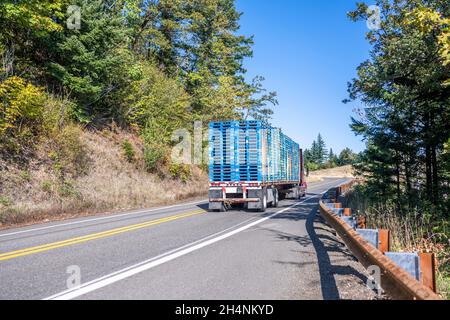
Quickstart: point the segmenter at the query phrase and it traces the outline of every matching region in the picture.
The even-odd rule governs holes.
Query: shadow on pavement
[[[276,234],[276,238],[281,241],[294,241],[304,248],[308,247],[312,245],[316,254],[320,277],[320,283],[322,294],[324,300],[336,300],[340,299],[339,290],[336,282],[335,275],[351,275],[356,277],[366,284],[367,277],[349,265],[335,265],[339,263],[345,264],[346,261],[355,260],[354,256],[347,250],[344,244],[337,239],[331,228],[327,228],[327,226],[320,215],[318,215],[318,207],[317,202],[308,205],[290,210],[271,219],[276,220],[283,219],[297,221],[305,220],[307,235],[303,236],[281,232],[277,230],[269,229],[264,230],[270,231]],[[316,262],[291,262],[275,261],[278,263],[296,265],[301,268],[307,265],[311,265]],[[330,257],[330,253],[339,253],[340,257],[334,258],[333,261]]]
[[[207,203],[203,203],[205,204],[197,204],[197,206],[198,208],[203,210],[208,211],[209,207],[209,204]]]

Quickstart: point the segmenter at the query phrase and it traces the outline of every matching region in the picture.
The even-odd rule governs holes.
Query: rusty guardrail
[[[418,281],[407,272],[382,253],[381,251],[374,247],[339,216],[322,201],[320,203],[320,212],[330,226],[334,228],[337,233],[362,265],[366,268],[373,266],[379,266],[381,273],[380,286],[391,298],[401,300],[442,300],[439,296],[428,287]],[[336,192],[337,196],[350,189],[354,182],[336,188]],[[343,207],[337,203],[335,207]]]

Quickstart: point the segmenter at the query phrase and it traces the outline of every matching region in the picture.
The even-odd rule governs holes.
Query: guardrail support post
[[[321,214],[330,226],[334,228],[336,232],[351,251],[364,267],[377,266],[383,271],[380,278],[382,287],[391,298],[402,300],[406,299],[415,300],[443,300],[428,286],[424,284],[428,282],[435,288],[435,282],[434,273],[426,273],[426,269],[425,264],[431,265],[431,270],[434,271],[435,267],[435,262],[434,257],[427,257],[420,259],[419,253],[405,253],[385,252],[384,256],[376,247],[379,243],[378,239],[372,244],[362,236],[362,230],[355,230],[349,227],[344,220],[350,217],[340,217],[332,212],[336,209],[332,203],[320,201],[320,210]],[[362,216],[358,216],[358,225],[362,228],[366,228],[366,217]],[[379,230],[372,230],[376,232],[376,238],[378,238]],[[371,230],[367,230],[370,234]]]
[[[361,229],[366,229],[367,227],[366,221],[366,217],[362,216],[359,216],[358,219],[358,228]]]
[[[390,251],[390,231],[388,230],[383,229],[379,229],[379,249],[383,254]]]
[[[436,283],[435,272],[436,268],[435,263],[435,255],[431,253],[419,253],[420,262],[421,278],[422,283],[436,293],[437,292]]]
[[[344,208],[344,210],[343,215],[348,217],[352,216],[352,212],[351,208]]]
[[[335,208],[337,209],[341,209],[343,207],[341,203],[335,203]]]

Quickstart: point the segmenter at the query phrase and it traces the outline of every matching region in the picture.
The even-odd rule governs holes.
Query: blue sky
[[[249,80],[258,74],[266,78],[265,85],[266,89],[277,91],[280,105],[275,108],[275,114],[272,123],[276,126],[282,128],[284,133],[300,143],[302,147],[309,147],[320,131],[329,147],[337,153],[347,146],[356,151],[361,151],[366,147],[349,128],[350,118],[355,107],[361,107],[358,103],[343,104],[342,100],[347,98],[347,82],[356,76],[356,67],[369,56],[370,47],[365,38],[365,34],[368,30],[364,22],[354,23],[347,18],[346,13],[354,9],[357,0],[237,0],[237,9],[244,14],[241,19],[241,34],[255,36],[254,57],[245,61]]]

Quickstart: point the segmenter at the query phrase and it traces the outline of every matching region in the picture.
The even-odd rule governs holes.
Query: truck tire
[[[276,189],[273,189],[274,196],[273,194],[274,199],[273,204],[272,204],[274,208],[277,208],[279,204],[279,194],[278,189],[274,188]]]
[[[265,187],[262,191],[261,202],[261,209],[260,207],[259,212],[266,212],[267,208],[267,190]]]
[[[302,196],[302,194],[299,186],[297,189],[297,195],[296,200],[301,200]]]

